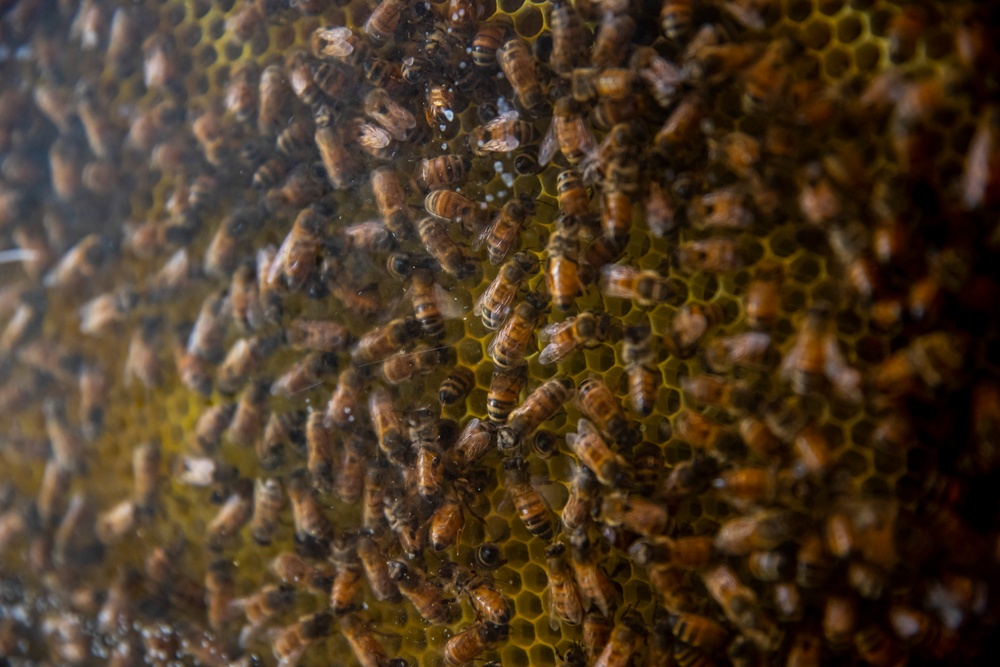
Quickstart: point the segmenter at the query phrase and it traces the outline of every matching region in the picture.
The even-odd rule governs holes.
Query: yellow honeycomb
[[[775,261],[784,271],[778,318],[769,331],[780,358],[792,356],[816,304],[833,309],[834,344],[865,380],[861,403],[807,391],[795,413],[815,425],[830,450],[819,474],[792,473],[815,489],[797,511],[805,529],[823,532],[831,515],[862,501],[899,511],[897,545],[858,543],[839,562],[829,552],[829,582],[803,592],[802,618],[780,622],[781,641],[743,661],[726,653],[756,628],[738,625],[703,580],[704,569],[680,576],[694,611],[726,627],[727,641],[686,664],[790,664],[800,638],[812,634],[826,642],[827,657],[882,666],[922,662],[922,653],[955,665],[992,655],[996,604],[980,591],[996,579],[996,496],[988,488],[997,466],[977,444],[966,405],[976,387],[996,381],[995,278],[988,267],[996,245],[994,200],[963,208],[954,204],[974,137],[997,91],[993,73],[971,73],[956,49],[956,31],[994,15],[969,14],[974,3],[910,3],[885,0],[747,0],[667,2],[692,7],[699,20],[719,22],[734,43],[791,39],[800,47],[788,61],[789,83],[776,114],[744,114],[745,66],[718,84],[691,83],[709,102],[696,141],[738,131],[764,141],[770,128],[785,126],[795,145],[760,161],[779,200],[746,231],[717,234],[682,226],[674,234],[654,235],[637,204],[621,262],[683,281],[685,300],[645,307],[589,285],[567,313],[552,307],[543,326],[587,310],[606,311],[614,320],[611,339],[544,366],[530,343],[522,398],[552,377],[602,378],[641,434],[642,444],[663,455],[660,479],[703,455],[675,434],[682,418],[694,411],[735,432],[741,414],[695,404],[681,387],[707,370],[700,353],[682,358],[662,345],[683,306],[717,307],[722,316],[698,345],[748,330],[746,294],[761,264]],[[369,3],[167,0],[126,5],[99,0],[43,4],[20,0],[2,9],[0,119],[0,228],[5,248],[28,248],[0,266],[3,320],[15,323],[19,296],[88,233],[105,233],[122,242],[113,259],[93,272],[45,288],[47,302],[39,326],[9,346],[0,338],[4,446],[0,450],[0,480],[9,487],[0,516],[0,653],[12,664],[187,664],[272,663],[278,633],[304,615],[328,609],[328,597],[304,589],[244,647],[238,646],[241,612],[210,631],[203,583],[211,564],[221,558],[231,567],[234,599],[249,596],[277,579],[268,566],[278,554],[298,549],[291,512],[283,508],[271,544],[262,547],[245,527],[219,551],[208,548],[206,536],[232,487],[197,488],[179,480],[178,461],[200,453],[195,431],[205,412],[238,400],[215,389],[207,396],[184,386],[173,359],[208,296],[228,286],[230,276],[199,276],[165,301],[149,296],[155,276],[179,248],[200,263],[217,231],[240,207],[264,207],[242,154],[260,140],[255,122],[239,123],[222,106],[228,82],[240,68],[282,66],[294,48],[309,49],[317,27],[363,25],[376,6]],[[476,658],[511,666],[560,664],[583,630],[550,621],[545,543],[516,516],[505,482],[500,451],[491,451],[481,460],[487,483],[468,503],[459,544],[441,555],[427,549],[411,563],[434,575],[446,559],[469,565],[484,540],[500,545],[506,563],[487,576],[514,605],[508,638]],[[517,193],[537,197],[537,209],[520,236],[520,246],[543,264],[526,287],[545,290],[546,242],[558,225],[556,180],[563,157],[531,176],[515,172],[515,153],[469,156],[469,134],[515,98],[501,76],[481,80],[449,128],[427,130],[391,161],[407,182],[417,160],[455,152],[473,158],[464,194],[497,209]],[[852,292],[853,265],[837,254],[823,225],[878,224],[869,200],[877,182],[905,200],[894,213],[915,247],[898,251],[915,266],[880,259],[878,300],[906,299],[912,284],[936,271],[949,279],[948,251],[968,262],[945,288],[937,320],[880,324],[870,304]],[[456,226],[447,227],[478,263],[477,275],[463,282],[441,272],[436,277],[462,316],[448,319],[443,344],[455,347],[458,364],[475,370],[475,386],[466,398],[440,412],[463,427],[472,417],[484,420],[493,367],[487,348],[493,336],[471,309],[499,272]],[[92,563],[60,554],[58,525],[75,495],[99,516],[133,495],[133,451],[150,440],[160,444],[159,490],[153,516],[138,519]],[[57,448],[44,405],[62,399],[74,434],[81,426],[76,358],[103,369],[108,385],[102,433],[84,445],[84,466],[55,500],[52,522],[39,516],[43,475]],[[380,303],[370,317],[337,296],[286,296],[282,326],[299,318],[336,320],[356,337],[412,310],[406,282],[386,273],[382,251],[343,258],[362,285],[375,281]],[[935,330],[973,334],[965,375],[944,378],[931,396],[888,400],[874,387],[889,358]],[[626,547],[638,535],[593,523],[589,534],[617,593],[619,626],[626,608],[642,615],[648,633],[632,664],[669,664],[653,652],[655,623],[673,612],[648,569],[632,562]],[[437,667],[451,637],[481,620],[463,595],[461,621],[445,627],[426,624],[411,604],[379,602],[365,583],[361,612],[387,655]],[[76,170],[97,159],[81,102],[89,86],[112,136],[115,181],[104,194],[79,184],[71,197],[58,196],[64,175],[49,150],[60,141],[81,147]],[[546,459],[524,442],[529,478],[556,515],[566,503],[577,462],[564,441],[583,415],[571,401],[542,427],[558,437],[558,451]],[[656,397],[650,416],[632,411],[621,341],[624,328],[649,321],[656,344]],[[747,513],[708,488],[670,504],[669,537],[716,536],[723,524]],[[702,153],[692,165],[646,152],[642,175],[675,185],[690,175],[700,195],[742,179]],[[550,2],[472,2],[478,21],[505,15],[539,55],[551,41]],[[739,270],[685,272],[670,263],[680,243],[735,235],[748,261]],[[304,446],[288,445],[278,468],[264,470],[253,448],[226,435],[209,455],[250,480],[273,476],[286,483],[305,462]],[[165,377],[156,387],[123,380],[129,343],[151,317],[162,318],[153,348]],[[880,565],[878,547],[917,554],[893,571],[879,600],[865,600],[847,583],[850,564]],[[815,224],[804,218],[799,199],[813,164],[835,182],[843,219]],[[81,333],[81,305],[120,286],[140,291],[140,304],[94,334]],[[337,228],[378,217],[365,172],[357,188],[323,193]],[[681,46],[662,36],[657,3],[624,3],[641,23],[627,47],[652,46],[669,59],[682,57]],[[163,240],[194,178],[213,176],[195,231],[184,243]],[[266,399],[271,414],[322,411],[338,381],[335,372],[288,396]],[[389,390],[402,411],[437,405],[438,388],[452,368],[443,366]],[[853,105],[886,72],[900,76],[873,105],[926,104],[906,128]],[[238,242],[241,254],[283,241],[295,218],[294,207],[262,212],[263,224]],[[756,392],[749,412],[763,414],[794,394],[776,372],[736,371]],[[732,566],[767,618],[779,618],[774,585],[753,579],[742,554],[714,554],[711,564]],[[128,145],[137,116],[161,104],[174,104],[184,115],[147,145]],[[823,610],[836,595],[851,597],[862,610],[844,647],[829,637]],[[335,629],[306,649],[298,664],[355,664],[347,638]],[[129,572],[143,573],[128,589],[127,623],[108,629],[98,614],[109,591]],[[818,92],[851,121],[811,128],[793,118]],[[359,528],[361,510],[327,493],[319,501],[338,533]],[[150,579],[146,558],[155,549],[177,546],[167,597]],[[191,132],[200,116],[221,113],[224,136],[220,158]],[[896,606],[920,608],[933,628],[919,637],[889,625]],[[254,374],[274,379],[305,356],[282,343]],[[923,81],[956,80],[956,93],[928,101],[904,98]],[[134,23],[118,65],[108,59],[109,34],[118,20]],[[720,462],[721,471],[745,465],[789,469],[795,454]],[[168,44],[167,79],[158,83],[148,64],[157,39]],[[895,410],[914,430],[897,443],[880,431]],[[589,35],[598,32],[604,3],[578,2]],[[668,115],[650,99],[641,122],[652,138]],[[381,54],[395,62],[415,53],[401,33]],[[65,128],[44,94],[53,92],[68,97]],[[126,237],[142,227],[162,237],[148,250]],[[728,6],[760,13],[760,27],[744,28]],[[570,87],[540,63],[554,101]],[[933,529],[948,543],[970,545],[964,555],[930,544]],[[424,195],[408,184],[407,204],[418,219]],[[329,103],[361,115],[359,102],[346,95]],[[401,3],[445,16],[450,4]],[[284,116],[307,117],[305,108],[291,95]],[[888,633],[874,650],[862,631],[870,627]],[[423,94],[406,99],[423,127]],[[231,323],[225,331],[225,350],[244,335]],[[543,134],[552,116],[545,110],[530,121]],[[416,238],[399,243],[401,252],[424,252]],[[365,384],[384,385],[374,363]],[[917,22],[912,45],[899,30]],[[345,351],[337,352],[340,370],[352,363]],[[999,419],[987,404],[986,429]],[[675,657],[684,641],[667,637]],[[385,557],[406,558],[394,543]],[[925,380],[941,369],[913,371]]]

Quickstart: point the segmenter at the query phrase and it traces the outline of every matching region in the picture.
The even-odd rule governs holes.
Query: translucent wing
[[[550,162],[559,150],[559,145],[556,130],[556,119],[553,118],[540,144],[538,154],[538,164],[544,167]]]
[[[380,149],[388,146],[392,139],[390,133],[375,124],[362,122],[358,127],[358,143],[369,148]]]
[[[478,252],[484,245],[487,239],[491,236],[500,217],[499,211],[494,217],[492,222],[481,230],[476,236],[471,245],[472,250]]]
[[[314,33],[316,37],[322,45],[319,50],[319,55],[340,58],[348,57],[354,51],[354,47],[352,43],[354,36],[352,30],[347,27],[327,27],[318,29]]]

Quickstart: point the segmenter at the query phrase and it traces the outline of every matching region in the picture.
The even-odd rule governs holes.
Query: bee
[[[435,340],[439,340],[445,336],[445,317],[442,304],[443,300],[438,294],[443,291],[436,282],[431,271],[424,269],[419,269],[413,272],[412,281],[412,297],[415,316],[425,335]]]
[[[454,348],[446,346],[427,347],[423,346],[409,352],[399,352],[385,359],[382,363],[382,376],[389,384],[399,384],[420,375],[428,374],[440,367],[455,363],[456,358]]]
[[[800,328],[794,344],[781,361],[780,374],[789,381],[796,393],[805,394],[823,387],[830,370],[846,367],[846,362],[836,340],[836,336],[832,334],[829,308],[824,303],[810,309]],[[853,378],[845,378],[856,384],[860,382],[860,376]],[[845,384],[844,390],[850,392]]]
[[[63,514],[72,478],[71,472],[62,467],[53,459],[49,459],[44,468],[42,481],[34,505],[34,510],[43,528],[47,529],[55,525],[57,521]]]
[[[398,560],[393,560],[388,563],[390,577],[397,585],[400,591],[411,603],[419,614],[428,622],[435,625],[449,625],[455,622],[460,614],[459,608],[445,598],[441,589],[429,581],[421,571]]]
[[[350,613],[357,609],[357,603],[361,590],[361,583],[364,577],[363,567],[357,553],[356,542],[356,537],[346,534],[335,537],[330,547],[332,551],[330,559],[335,566],[335,574],[330,595],[330,610],[337,616]]]
[[[471,52],[473,63],[479,68],[485,70],[495,70],[498,65],[497,51],[505,42],[513,27],[512,22],[506,14],[498,14],[488,20],[481,22],[473,38],[471,46]]]
[[[316,58],[335,58],[353,68],[360,66],[373,57],[374,46],[365,34],[356,34],[350,27],[339,26],[335,27],[319,27],[314,30],[310,39],[311,51]]]
[[[829,595],[826,599],[823,611],[822,625],[824,638],[832,649],[837,650],[848,647],[855,632],[857,621],[857,604],[853,597],[849,597],[838,595]]]
[[[206,456],[194,456],[187,455],[176,458],[172,465],[173,475],[177,483],[200,487],[205,487],[218,484],[227,484],[234,481],[238,476],[238,470],[233,466],[223,464],[214,458]]]
[[[211,550],[217,551],[223,549],[227,544],[235,539],[243,527],[251,520],[253,512],[252,496],[252,485],[249,480],[241,479],[234,483],[232,492],[224,502],[215,516],[206,527],[206,542]]]
[[[337,360],[336,356],[329,353],[313,352],[291,365],[287,371],[275,380],[271,386],[271,392],[272,396],[289,397],[294,396],[320,385],[336,370]]]
[[[877,390],[889,396],[901,396],[926,389],[933,390],[953,384],[964,368],[965,362],[965,351],[969,342],[964,336],[942,332],[934,332],[917,337],[906,347],[895,352],[882,362],[873,372],[872,383]]]
[[[670,516],[666,507],[662,503],[635,495],[630,496],[624,492],[616,490],[604,496],[601,506],[600,513],[602,521],[611,526],[622,526],[629,530],[644,536],[652,536],[661,535],[665,533],[670,524]]]
[[[575,470],[569,490],[569,496],[561,513],[562,526],[569,532],[574,533],[586,527],[593,512],[600,488],[600,482],[588,466],[580,465]]]
[[[512,440],[516,443],[530,435],[544,422],[553,416],[574,394],[574,383],[569,378],[555,377],[540,385],[527,397],[523,403],[512,411],[507,420],[507,425],[500,433],[499,438],[501,442]],[[500,445],[503,450],[513,449],[514,444],[509,442]]]
[[[746,266],[749,260],[743,247],[735,240],[727,238],[714,237],[702,240],[685,242],[675,249],[672,259],[674,266],[685,273],[692,273],[703,271],[721,273],[731,273],[737,271]]]
[[[677,639],[690,646],[701,649],[711,654],[723,648],[729,636],[729,632],[723,625],[708,617],[692,613],[682,613],[670,618],[670,624],[672,632]]]
[[[572,219],[563,217],[559,220],[557,228],[549,238],[546,250],[547,259],[545,276],[546,280],[546,288],[556,305],[566,311],[585,290],[580,275],[578,227]]]
[[[578,423],[578,430],[576,434],[571,433],[566,435],[566,444],[581,463],[591,470],[602,484],[613,487],[628,480],[628,466],[624,458],[611,450],[595,427],[588,419],[581,418]],[[581,384],[581,394],[584,389]]]
[[[546,166],[560,151],[571,165],[576,165],[597,151],[597,141],[582,115],[579,104],[570,96],[565,96],[556,101],[550,125],[539,147],[539,165]]]
[[[356,613],[350,613],[340,618],[339,623],[340,632],[347,640],[359,663],[363,667],[386,667],[396,664],[396,660],[390,661],[386,650],[382,645],[377,636],[368,626],[366,622]]]
[[[771,344],[771,337],[768,333],[751,331],[730,336],[718,337],[708,342],[703,351],[705,365],[711,372],[722,373],[731,372],[735,367],[756,371],[764,371],[775,366],[777,362],[777,353]]]
[[[522,364],[533,335],[534,329],[545,315],[548,307],[548,298],[543,294],[532,292],[515,309],[513,315],[496,334],[487,349],[487,353],[498,368],[509,369]]]
[[[296,540],[303,543],[324,548],[332,536],[333,526],[324,513],[317,498],[314,490],[310,484],[305,471],[299,470],[291,476],[287,486],[288,496],[291,504]]]
[[[401,596],[395,584],[389,577],[388,560],[382,550],[371,535],[363,533],[358,537],[357,546],[357,551],[369,583],[370,588],[377,601],[398,602]]]
[[[540,107],[544,101],[544,92],[535,70],[534,59],[527,43],[519,37],[515,36],[506,41],[497,52],[497,56],[502,72],[514,91],[520,106],[525,110],[530,112]]]
[[[605,68],[619,66],[624,62],[632,36],[636,29],[636,24],[634,19],[626,13],[616,15],[606,14],[601,22],[596,35],[594,44],[591,54],[591,63],[594,67]]]
[[[465,471],[486,454],[492,448],[496,428],[492,422],[473,418],[468,422],[459,435],[449,455],[449,466],[456,471]]]
[[[244,249],[246,239],[261,228],[264,221],[263,217],[255,209],[247,208],[238,208],[223,220],[207,248],[203,266],[205,273],[211,276],[221,278],[228,277],[237,267],[242,259],[241,253]]]
[[[511,152],[520,147],[535,144],[538,140],[538,134],[532,123],[520,119],[519,113],[515,111],[508,111],[497,116],[482,126],[474,129],[469,133],[469,147],[476,156],[487,156],[493,152]]]
[[[389,461],[379,456],[370,459],[366,464],[362,510],[362,524],[365,530],[373,534],[381,534],[382,529],[387,527],[385,513],[386,493],[389,488]]]
[[[111,19],[105,56],[105,62],[119,75],[126,75],[131,69],[134,62],[135,50],[139,43],[139,23],[137,14],[124,7],[119,7],[114,12]]]
[[[159,385],[163,377],[162,366],[158,358],[157,352],[162,329],[162,321],[156,318],[144,318],[133,331],[129,343],[123,370],[124,380],[126,387],[130,386],[134,380],[138,380],[148,389]]]
[[[570,535],[571,563],[583,601],[585,610],[593,606],[606,618],[612,618],[618,603],[618,594],[611,580],[598,563],[600,557],[586,532],[579,531]],[[584,623],[584,635],[588,630],[588,622],[585,616]]]
[[[521,231],[530,221],[535,209],[534,200],[529,196],[523,194],[506,202],[489,226],[482,230],[473,243],[473,250],[478,251],[484,244],[487,248],[489,260],[493,264],[498,264],[506,258],[517,242]]]
[[[447,494],[429,520],[429,536],[431,547],[436,551],[442,551],[455,545],[464,526],[464,517],[461,500],[454,494]]]
[[[217,389],[224,394],[231,394],[236,392],[247,379],[255,375],[259,369],[261,364],[276,348],[278,342],[274,338],[263,340],[258,337],[252,337],[237,340],[230,349],[225,358],[220,364],[217,376]]]
[[[474,372],[470,369],[465,367],[459,366],[454,369],[442,382],[439,389],[439,399],[442,405],[453,405],[462,401],[466,398],[475,386],[476,380]]]
[[[132,459],[134,484],[133,499],[140,512],[150,513],[155,505],[159,490],[159,471],[161,460],[161,452],[159,443],[153,440],[142,443],[134,449]]]
[[[422,324],[416,319],[408,317],[393,320],[382,327],[371,330],[359,339],[352,349],[352,358],[355,364],[363,364],[377,362],[398,351],[419,335]]]
[[[428,540],[426,523],[421,523],[421,517],[417,511],[416,502],[415,475],[411,474],[412,484],[403,483],[407,486],[408,498],[397,495],[395,497],[387,495],[384,509],[384,513],[388,524],[394,533],[404,553],[412,557],[424,552]]]
[[[714,376],[702,374],[682,379],[681,386],[683,394],[695,404],[720,408],[730,414],[738,415],[746,412],[750,409],[757,397],[753,389],[746,381],[738,380],[728,380]]]
[[[484,228],[484,208],[477,202],[453,190],[440,189],[430,192],[425,198],[425,208],[430,214],[439,218],[459,223],[466,232],[478,232]]]
[[[360,371],[355,367],[348,367],[342,371],[338,377],[337,387],[331,396],[325,414],[325,423],[334,425],[345,430],[353,426],[361,412],[361,392],[364,386],[364,379]]]
[[[256,543],[262,545],[269,545],[278,526],[279,516],[285,506],[285,492],[280,480],[276,478],[256,479],[254,486],[253,515],[251,523],[251,535]]]
[[[270,380],[264,379],[250,382],[250,383],[241,393],[236,405],[236,409],[230,422],[226,432],[227,437],[234,443],[244,446],[249,446],[256,441],[261,432],[263,425],[263,414],[270,391]]]
[[[334,574],[333,566],[329,563],[313,564],[293,552],[281,552],[270,562],[269,568],[282,583],[295,586],[303,586],[317,594],[328,595],[331,587]]]
[[[527,376],[526,366],[522,365],[505,368],[501,367],[495,368],[487,395],[487,412],[489,419],[497,423],[504,423],[517,404],[519,395]]]
[[[796,48],[790,39],[772,41],[759,59],[744,72],[744,90],[741,100],[741,108],[747,115],[771,112],[787,88],[791,71],[788,65]]]
[[[748,286],[744,302],[745,314],[749,326],[756,329],[770,329],[778,319],[779,314],[783,276],[783,269],[777,262],[763,262],[758,266],[753,278]]]
[[[780,631],[775,623],[765,614],[759,604],[755,592],[741,582],[734,571],[727,565],[716,565],[702,572],[702,580],[710,595],[722,608],[727,618],[733,623],[755,644],[763,650],[770,651],[774,650],[781,639]]]
[[[590,208],[590,198],[582,177],[576,169],[570,168],[560,172],[557,177],[556,188],[560,212],[570,219],[584,219],[589,216]]]
[[[267,136],[273,135],[283,122],[282,111],[286,104],[291,92],[288,80],[285,75],[283,68],[276,63],[265,68],[261,74],[258,89],[259,105],[257,111],[257,123],[259,134]]]
[[[51,270],[42,278],[42,284],[49,288],[63,288],[76,285],[86,284],[90,281],[118,255],[119,248],[116,240],[96,234],[89,234],[68,250]]]
[[[546,541],[550,541],[553,537],[555,528],[549,507],[543,498],[530,482],[526,461],[518,455],[505,459],[503,464],[506,486],[517,513],[523,522],[529,533]]]
[[[84,457],[86,448],[83,438],[69,422],[66,412],[65,399],[49,398],[44,401],[43,406],[46,434],[50,442],[53,458],[63,470],[76,473],[83,473],[86,467]]]
[[[258,75],[258,71],[254,63],[237,65],[231,72],[225,90],[224,104],[227,111],[238,121],[242,123],[247,123],[255,116],[257,109],[255,94],[255,81]]]
[[[996,200],[995,194],[998,177],[997,165],[998,145],[998,128],[1000,128],[1000,108],[988,105],[981,113],[964,160],[963,173],[960,180],[960,194],[963,207],[967,210],[975,210]]]
[[[377,437],[380,449],[390,461],[401,463],[406,460],[405,452],[406,446],[406,440],[402,430],[401,418],[395,405],[387,390],[380,387],[373,387],[369,395],[368,407],[372,422],[372,427]]]
[[[481,653],[494,647],[501,639],[506,637],[509,632],[507,625],[501,626],[489,622],[485,623],[478,623],[452,636],[446,643],[444,650],[444,664],[454,667],[467,665],[473,662]]]
[[[317,147],[330,185],[336,190],[348,189],[354,186],[360,175],[362,170],[358,157],[346,144],[344,130],[336,125],[333,113],[326,105],[319,107],[314,116],[316,127],[314,138]]]
[[[681,42],[687,39],[691,34],[693,22],[693,0],[665,0],[661,6],[660,17],[660,26],[667,39],[676,42]]]
[[[670,114],[664,124],[654,137],[653,144],[656,151],[665,156],[683,155],[685,150],[690,149],[691,145],[698,136],[701,122],[708,112],[705,100],[699,95],[694,92],[684,97]]]
[[[456,119],[455,109],[459,107],[459,102],[457,98],[455,87],[442,83],[436,83],[427,85],[425,96],[425,115],[428,127],[437,127],[443,131]]]
[[[593,609],[585,614],[583,622],[582,635],[582,646],[586,655],[581,656],[581,665],[592,664],[604,649],[610,638],[613,628],[611,619],[603,615],[600,611]],[[568,661],[564,667],[578,667]],[[570,657],[568,652],[567,657]]]
[[[818,425],[813,422],[809,422],[795,435],[792,441],[792,450],[795,460],[794,470],[817,475],[823,475],[831,468],[834,462],[833,449],[827,438]]]
[[[365,462],[370,456],[369,448],[367,439],[357,434],[350,434],[344,441],[339,464],[333,482],[333,491],[342,502],[354,504],[360,499],[363,491],[365,474]]]
[[[364,25],[364,31],[366,35],[379,44],[387,41],[393,37],[409,6],[405,0],[382,0],[367,19]]]
[[[247,622],[239,636],[239,646],[245,647],[256,638],[260,630],[267,624],[278,616],[291,609],[294,603],[294,591],[290,586],[269,584],[257,591],[245,597],[233,600],[233,607],[244,614]]]
[[[464,184],[473,164],[466,157],[457,155],[443,155],[434,158],[422,159],[419,164],[416,180],[421,189],[433,191],[442,190]]]
[[[546,572],[548,579],[548,598],[550,610],[550,626],[554,629],[558,627],[558,620],[571,625],[582,625],[584,614],[583,601],[575,580],[572,569],[566,561],[564,555],[566,546],[558,541],[545,549],[546,565]]]
[[[601,268],[601,291],[605,296],[617,298],[631,299],[641,306],[647,308],[661,302],[673,302],[677,297],[670,282],[654,270],[640,270],[629,265],[607,264]]]
[[[317,612],[300,617],[295,623],[281,629],[275,636],[272,642],[272,651],[279,667],[296,667],[308,648],[315,643],[330,635],[333,617],[329,612]]]
[[[571,3],[564,0],[559,0],[552,5],[549,19],[549,23],[552,33],[552,52],[549,59],[549,63],[553,70],[561,76],[565,76],[583,63],[589,45],[580,14],[576,7]]]
[[[674,423],[675,435],[682,440],[695,447],[702,449],[723,461],[739,460],[745,453],[745,447],[739,436],[731,430],[723,427],[700,414],[685,409],[678,416]]]
[[[779,482],[779,473],[773,469],[750,467],[744,467],[724,471],[713,481],[713,486],[725,500],[740,510],[745,512],[757,506],[765,506],[774,502],[777,498],[781,486]]]
[[[753,225],[755,218],[748,205],[748,193],[737,186],[729,186],[714,190],[696,198],[689,208],[688,213],[688,219],[692,228],[707,230],[719,229],[724,230],[736,230],[747,229]]]
[[[610,337],[611,320],[607,313],[601,312],[585,311],[560,323],[551,324],[542,329],[540,337],[544,341],[548,341],[538,358],[539,362],[546,365],[560,361],[579,349],[590,349],[598,346]]]
[[[429,409],[424,408],[411,412],[408,417],[409,440],[415,455],[415,466],[419,495],[429,500],[440,496],[443,470],[443,458],[438,419]]]
[[[715,538],[715,548],[719,553],[727,555],[745,555],[753,551],[768,550],[774,549],[795,536],[799,521],[791,511],[783,509],[762,509],[751,514],[730,519],[722,524]]]
[[[300,291],[316,270],[317,260],[325,233],[326,221],[316,207],[309,207],[299,212],[291,229],[279,248],[266,274],[266,285],[270,288],[277,286],[279,279],[284,278],[285,283],[292,292]]]
[[[714,303],[706,304],[689,303],[681,307],[676,313],[671,323],[670,332],[664,336],[664,344],[672,353],[682,358],[688,358],[694,355],[700,342],[705,336],[710,328],[722,322],[724,314],[720,306]]]
[[[341,230],[342,250],[349,253],[359,251],[370,254],[389,252],[395,247],[395,240],[388,229],[381,220],[371,220],[350,224]]]
[[[371,172],[371,186],[375,197],[376,203],[388,229],[398,238],[405,238],[412,235],[412,222],[405,198],[405,191],[398,175],[394,170],[388,167],[382,167]]]
[[[648,323],[626,327],[622,343],[622,358],[625,364],[628,377],[629,395],[633,410],[643,416],[651,414],[655,404],[658,380],[661,375],[655,365],[656,357],[653,347],[652,332]]]
[[[143,77],[146,88],[151,90],[158,88],[173,88],[181,75],[181,71],[176,41],[172,35],[163,33],[155,33],[143,42]]]
[[[233,603],[235,595],[235,582],[233,576],[231,563],[222,559],[211,562],[208,566],[205,577],[206,602],[208,607],[207,614],[210,628],[217,631],[224,629],[232,618]]]
[[[486,328],[494,331],[500,328],[506,320],[511,310],[511,305],[521,286],[527,279],[538,271],[539,261],[534,253],[518,252],[502,266],[496,277],[479,298],[473,309],[474,314],[480,316]]]
[[[405,141],[416,126],[416,120],[412,113],[393,99],[386,90],[379,88],[374,88],[366,96],[364,100],[364,109],[366,114],[374,120],[397,141]]]
[[[505,626],[509,624],[512,618],[512,602],[507,598],[496,588],[491,579],[484,578],[465,568],[455,563],[444,563],[441,568],[439,576],[451,590],[458,594],[466,594],[476,614],[477,618],[495,626]]]
[[[232,158],[232,152],[231,135],[222,116],[214,111],[206,111],[193,121],[191,128],[193,134],[207,162],[217,168]]]

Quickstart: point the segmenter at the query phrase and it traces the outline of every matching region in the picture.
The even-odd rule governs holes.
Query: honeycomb
[[[996,11],[991,3],[785,0],[577,4],[583,49],[560,68],[566,45],[551,15],[569,3],[449,3],[205,0],[128,3],[19,0],[3,6],[0,39],[0,195],[3,431],[0,530],[0,653],[8,664],[396,664],[583,664],[988,664],[996,652],[997,475],[1000,408],[993,257],[997,247]],[[498,340],[474,308],[507,265],[490,262],[478,236],[503,206],[534,200],[513,246],[538,259],[511,301],[514,318],[532,294],[548,294],[559,234],[578,245],[585,279],[567,309],[547,304],[530,330],[517,406],[550,378],[571,379],[576,395],[511,447],[496,447],[510,431],[487,413]],[[407,504],[398,519],[425,526],[443,500],[412,488],[421,446],[447,463],[439,485],[465,516],[456,545],[408,549],[402,532],[375,523],[376,561],[399,561],[457,616],[430,625],[418,600],[386,601],[364,577],[341,610],[327,580],[280,588],[274,559],[296,553],[314,573],[358,574],[329,548],[366,535],[364,468]],[[584,382],[597,378],[627,417],[622,430],[598,422],[617,476],[597,482],[596,503],[575,532],[563,512],[591,452],[578,450]],[[446,155],[466,157],[468,176],[452,187],[481,207],[438,226],[458,251],[425,242],[418,161]],[[415,311],[417,286],[430,275],[444,318],[442,338],[419,333],[389,362],[352,358],[359,338]],[[580,556],[611,580],[610,609],[589,593],[582,625],[553,617],[551,543],[564,545],[566,564]],[[474,63],[482,23],[503,17],[524,41],[544,98],[537,105],[509,81],[523,73]],[[567,117],[595,136],[578,168],[590,193],[585,214],[565,216],[558,186],[574,140],[539,141],[578,91],[581,99]],[[411,442],[399,466],[369,427],[370,397],[385,391]],[[508,623],[490,624],[474,592],[445,585],[451,561],[476,574],[513,609]],[[611,328],[544,365],[538,354],[577,322],[605,312]],[[396,227],[373,193],[369,173],[384,166],[400,174],[407,222]],[[495,432],[482,459],[456,467],[455,433],[477,419]],[[524,485],[548,505],[553,539],[518,516]],[[575,76],[621,68],[626,90],[576,91]],[[253,510],[254,482],[281,480],[273,526]],[[459,367],[473,371],[467,396],[442,406],[438,388]],[[204,314],[224,293],[234,303],[246,285],[262,292],[252,310]],[[648,415],[634,409],[630,382],[637,364],[653,379]],[[288,79],[267,122],[259,83],[270,71]],[[471,629],[497,640],[457,657],[452,637]],[[701,111],[677,139],[660,130],[688,103]],[[692,266],[699,244],[730,244],[733,256]],[[360,406],[338,425],[321,421],[336,395]],[[647,324],[652,358],[636,364],[627,345]],[[374,86],[366,67],[406,113],[366,102]],[[617,227],[600,223],[612,193],[630,203]],[[289,594],[273,613],[254,607],[266,586]],[[435,83],[449,87],[438,119],[424,118]],[[324,433],[329,439],[327,487],[312,460]],[[516,115],[539,135],[511,141],[503,131]],[[309,321],[331,322],[328,339],[301,343]],[[434,418],[428,441],[408,430],[426,407]],[[590,623],[603,617],[617,639],[591,643]],[[491,568],[476,559],[484,543],[498,545],[503,563]],[[614,256],[586,264],[589,250],[610,238]],[[230,351],[257,345],[228,372]],[[248,395],[262,385],[256,424]],[[140,475],[133,458],[158,450]],[[404,377],[397,385],[385,379],[392,363]],[[332,143],[318,138],[330,114]],[[312,499],[320,518],[299,516]],[[305,138],[277,134],[303,125]],[[512,150],[488,151],[491,137]]]

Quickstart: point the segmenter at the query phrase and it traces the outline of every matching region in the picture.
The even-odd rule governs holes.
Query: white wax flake
[[[447,144],[443,142],[440,146],[441,150],[445,151],[449,149],[448,148]]]
[[[445,124],[439,124],[439,130],[443,132],[444,131],[448,128],[447,127]]]
[[[486,194],[485,197],[485,201],[489,203],[490,202],[494,201],[494,196],[491,194]]]
[[[446,117],[449,122],[454,120],[455,115],[453,111],[449,109],[448,109],[444,111],[445,118]]]
[[[502,174],[504,170],[503,165],[501,161],[496,161],[493,165],[495,172],[499,174]]]
[[[501,179],[507,187],[513,187],[514,181],[514,175],[506,172],[501,175]]]

